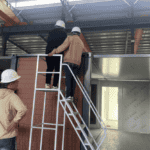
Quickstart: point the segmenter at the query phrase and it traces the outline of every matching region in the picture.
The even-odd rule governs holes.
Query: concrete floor
[[[146,134],[132,133],[122,131],[114,130],[107,130],[107,134],[105,139],[103,143],[100,148],[100,150],[150,150],[150,135]],[[100,139],[95,140],[97,141]]]

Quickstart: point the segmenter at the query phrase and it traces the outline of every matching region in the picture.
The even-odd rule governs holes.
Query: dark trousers
[[[60,57],[46,57],[47,68],[47,72],[53,72],[54,68],[55,70],[55,72],[59,72],[60,64]],[[53,86],[57,86],[59,79],[59,74],[54,74],[54,79]],[[46,82],[47,84],[51,84],[51,78],[52,74],[46,74]]]
[[[15,150],[16,137],[12,138],[4,139],[0,139],[0,150]]]
[[[64,69],[66,77],[66,89],[67,87],[66,92],[66,97],[72,96],[73,98],[74,96],[76,86],[76,82],[71,72],[67,66],[64,66]],[[75,64],[70,63],[66,63],[64,64],[68,64],[70,67],[75,76],[75,78],[78,74],[79,66]],[[76,105],[77,99],[76,102],[74,97],[74,102]]]

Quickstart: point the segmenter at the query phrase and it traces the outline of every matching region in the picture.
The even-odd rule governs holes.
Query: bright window
[[[118,87],[102,87],[102,118],[104,118],[104,120],[118,120]]]

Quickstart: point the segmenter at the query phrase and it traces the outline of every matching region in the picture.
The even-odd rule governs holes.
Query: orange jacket
[[[64,62],[68,62],[79,65],[80,67],[81,61],[82,52],[88,52],[88,51],[85,47],[82,41],[78,35],[74,35],[72,36],[68,36],[64,42],[56,49],[55,49],[50,53],[55,54],[59,54],[59,53],[64,51]],[[67,49],[68,48],[70,49]]]
[[[13,137],[17,136],[18,130],[19,129],[13,129],[8,132],[7,133],[7,128],[8,128],[12,120],[14,120],[14,122],[18,122],[25,114],[27,110],[26,106],[23,103],[19,97],[15,94],[13,90],[7,89],[0,89],[0,139],[12,138]],[[17,114],[16,112],[17,110]]]

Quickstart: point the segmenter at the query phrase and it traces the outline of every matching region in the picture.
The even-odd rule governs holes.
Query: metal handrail
[[[79,78],[78,77],[76,78],[80,81],[79,82],[87,95],[87,96],[91,103],[93,105],[96,112],[99,117],[103,123],[105,127],[106,129],[106,127],[98,112],[92,101],[89,96],[86,90],[82,84]]]
[[[92,101],[90,98],[89,95],[88,98],[89,98],[90,102],[87,100],[88,103],[89,103],[89,105],[93,111],[96,117],[96,116],[100,124],[100,123],[105,133],[106,127],[104,123],[102,120],[98,112],[96,113],[95,110],[97,111],[96,108],[95,107]],[[79,85],[79,82],[77,80],[74,74],[72,71],[70,67],[68,64],[61,64],[65,66],[65,65],[68,67],[74,78],[76,81],[83,94],[86,98],[87,99],[87,97],[86,97],[85,92],[82,90],[81,86]],[[101,124],[101,121],[102,121],[105,127],[105,129],[104,129],[103,125]],[[86,91],[81,82],[80,83],[85,91]],[[91,104],[93,105],[94,109],[92,108]],[[89,131],[88,127],[87,130]],[[89,132],[91,136],[91,133]],[[95,142],[97,146],[97,143]],[[87,92],[86,93],[88,95]],[[94,110],[94,109],[96,109]],[[98,116],[97,115],[98,114]],[[99,119],[100,118],[100,120]],[[82,117],[81,118],[82,118]],[[101,120],[101,121],[100,121]],[[87,127],[87,126],[86,126]],[[95,141],[95,140],[94,141]]]
[[[83,125],[84,123],[86,127],[91,136],[94,140],[95,144],[98,146],[92,134],[90,133],[89,128],[88,128],[80,114],[79,112],[78,114],[80,118],[83,123]],[[60,93],[64,101],[65,100],[66,101],[65,97],[64,96],[60,90]],[[70,106],[67,102],[64,104],[67,104],[69,110],[71,111]],[[84,131],[83,134],[84,135],[86,140],[88,141],[87,136],[86,138]],[[62,106],[63,108],[63,103],[62,105],[61,101],[60,99],[60,103]],[[75,111],[78,111],[76,107],[73,107],[77,110]],[[74,127],[73,123],[71,121],[71,123],[73,126]],[[68,118],[70,121],[72,120],[68,117]],[[77,134],[79,133],[75,130],[75,131]],[[66,111],[66,115],[69,116],[67,113]],[[81,141],[82,143],[83,145],[83,141]],[[74,103],[73,106],[75,106]],[[76,120],[76,119],[75,118],[75,120]],[[91,143],[90,142],[90,144],[91,144]]]
[[[104,125],[105,127],[105,125],[98,113],[94,105],[89,96],[86,96],[85,93],[88,95],[80,80],[78,79],[78,80],[76,78],[71,69],[69,65],[65,64],[61,64],[64,65],[66,65],[69,69],[77,83],[82,92],[86,99],[89,104],[89,105],[97,118],[102,127],[104,131],[105,136],[106,136],[104,128],[102,124],[101,125],[101,121],[102,121]],[[82,121],[85,125],[90,135],[93,139],[94,143],[98,146],[96,147],[100,147],[101,143],[100,145],[97,144],[90,131],[89,132],[89,128],[88,128],[80,114],[79,112],[79,115]],[[46,54],[37,54],[37,58],[38,56],[37,61],[36,72],[38,72],[39,58],[39,56],[49,56]],[[63,95],[60,89],[59,88],[59,92],[65,101],[66,101],[66,100]],[[31,143],[32,133],[32,129],[31,128],[30,137],[31,137],[30,140],[30,144],[28,145],[32,146],[30,145]],[[35,88],[37,84],[37,75],[36,73],[35,84]],[[85,136],[85,132],[83,132],[83,136],[84,134],[85,138],[88,142],[89,143],[89,141],[88,141],[86,136]],[[34,95],[34,102],[32,103],[35,103],[35,92]],[[68,104],[66,102],[67,106],[69,105],[68,109],[69,108],[70,110],[70,105]],[[34,112],[32,112],[32,117],[33,119]],[[59,55],[53,54],[55,55],[53,56],[61,56]],[[31,122],[31,126],[33,124],[32,120]],[[76,107],[74,108],[78,111]],[[60,102],[60,98],[58,98],[59,100]],[[58,126],[57,122],[56,125],[57,126]],[[74,103],[73,106],[75,106]],[[77,81],[79,80],[79,82]],[[82,88],[80,87],[82,86]],[[84,92],[83,90],[84,88]],[[93,104],[93,108],[92,106]],[[80,85],[81,83],[81,86]],[[60,103],[61,105],[61,102]],[[33,107],[34,109],[34,106]],[[65,109],[66,111],[66,108]],[[96,113],[95,111],[96,110]],[[106,127],[105,128],[106,130]],[[56,143],[55,144],[56,146]],[[91,146],[91,143],[90,144]]]

